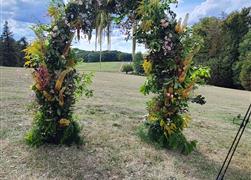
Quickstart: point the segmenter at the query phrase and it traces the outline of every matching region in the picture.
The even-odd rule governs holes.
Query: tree
[[[134,58],[133,65],[134,71],[138,74],[144,74],[143,63],[144,63],[143,56],[141,52],[137,52],[139,53],[136,53]]]
[[[27,48],[28,44],[28,42],[27,42],[25,37],[22,37],[18,42],[17,40],[18,53],[19,51],[18,56],[17,66],[23,67],[24,65],[25,60],[24,57],[25,59],[25,54],[23,50]]]
[[[242,40],[239,45],[239,49],[238,49],[240,54],[238,60],[233,65],[233,69],[232,67],[233,73],[233,80],[235,85],[239,87],[241,87],[240,74],[242,69],[243,63],[248,59],[248,55],[250,58],[251,48],[251,30],[249,30],[249,31],[242,39]]]
[[[132,61],[132,54],[128,53],[121,52],[120,54],[119,52],[118,59],[120,61],[124,61],[129,62],[127,61]]]
[[[251,91],[251,53],[247,56],[247,60],[243,63],[241,71],[240,76],[241,85],[247,90]]]
[[[0,60],[1,62],[0,64],[4,66],[16,66],[18,63],[18,58],[16,45],[15,41],[13,37],[13,33],[11,32],[9,28],[8,23],[6,20],[5,22],[2,35],[1,36],[1,42],[2,40],[1,46],[0,53],[1,51],[1,56]]]
[[[218,57],[222,48],[222,44],[223,44],[221,27],[222,23],[222,20],[215,17],[207,17],[205,18],[204,18],[198,23],[193,26],[193,35],[201,37],[204,41],[204,42],[199,52],[194,58],[195,63],[199,64],[203,64],[207,63],[210,59]]]
[[[193,37],[199,36],[205,41],[199,52],[195,57],[194,60],[197,65],[201,64],[209,66],[211,69],[211,78],[209,81],[210,84],[220,86],[234,88],[242,88],[241,86],[240,79],[239,79],[243,61],[243,59],[250,50],[251,44],[249,39],[251,35],[244,36],[248,33],[251,23],[251,18],[250,13],[251,7],[242,9],[240,12],[234,12],[228,15],[227,17],[223,16],[223,18],[209,17],[204,18],[198,23],[193,26]]]
[[[250,15],[251,7],[247,8],[243,8],[240,12],[234,12],[229,15],[223,22],[222,27],[224,43],[225,50],[224,48],[222,54],[226,61],[224,62],[228,65],[227,69],[228,67],[229,72],[225,78],[226,80],[224,87],[240,87],[238,78],[240,70],[238,67],[238,62],[240,54],[241,54],[239,46],[243,38],[248,32],[250,28],[251,22],[251,17]]]

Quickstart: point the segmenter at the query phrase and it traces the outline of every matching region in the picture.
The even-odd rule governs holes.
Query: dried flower
[[[36,83],[35,85],[37,89],[42,91],[43,90],[44,90],[49,83],[50,79],[50,77],[47,67],[44,65],[42,65],[38,68],[37,68],[33,74],[33,77]]]

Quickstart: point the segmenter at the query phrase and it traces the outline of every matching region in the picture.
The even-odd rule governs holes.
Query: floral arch
[[[133,28],[133,34],[132,38],[139,43],[143,43],[149,51],[143,66],[148,79],[140,90],[145,94],[153,93],[157,95],[147,104],[149,136],[154,140],[166,146],[174,148],[179,148],[182,152],[189,153],[195,146],[195,142],[188,142],[182,132],[187,126],[191,118],[188,112],[188,102],[190,99],[190,93],[197,83],[202,83],[204,77],[208,76],[208,70],[204,68],[197,68],[193,66],[192,59],[199,47],[198,43],[192,38],[190,32],[186,28],[187,16],[183,23],[176,21],[175,14],[170,9],[169,4],[177,2],[173,0],[72,0],[66,5],[59,0],[53,0],[48,10],[48,12],[51,17],[51,24],[34,26],[33,29],[37,37],[35,41],[25,50],[26,54],[26,67],[34,68],[33,75],[35,83],[32,88],[36,95],[37,108],[32,129],[27,134],[26,139],[29,144],[37,146],[46,143],[64,144],[81,143],[81,139],[79,135],[80,129],[77,123],[73,118],[73,107],[76,100],[81,94],[90,95],[91,93],[87,86],[91,81],[89,75],[81,75],[77,73],[75,68],[76,60],[70,46],[75,34],[80,38],[80,33],[83,33],[90,41],[94,28],[96,31],[96,41],[101,45],[103,29],[106,29],[109,37],[110,27],[112,21],[124,28],[128,32]]]

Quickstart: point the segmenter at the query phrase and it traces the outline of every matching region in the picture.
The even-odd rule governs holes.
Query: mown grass
[[[185,179],[214,179],[219,169],[239,126],[232,123],[231,117],[236,117],[239,113],[244,114],[251,99],[250,92],[206,86],[199,89],[195,93],[201,93],[207,97],[207,104],[203,106],[191,104],[191,111],[193,119],[189,128],[184,131],[189,139],[195,139],[199,142],[197,150],[187,157],[176,152],[159,148],[142,140],[139,136],[139,129],[146,113],[145,104],[149,98],[139,94],[139,87],[144,82],[144,77],[129,75],[118,73],[96,72],[93,85],[94,97],[89,99],[83,98],[77,103],[75,108],[79,122],[83,127],[81,134],[84,138],[85,144],[81,147],[73,146],[69,147],[63,146],[45,145],[37,149],[31,148],[24,143],[23,136],[31,126],[32,114],[26,108],[33,98],[30,88],[32,81],[29,70],[13,68],[0,68],[1,75],[0,84],[0,99],[1,103],[0,114],[0,146],[1,151],[0,162],[0,179],[101,179]],[[241,179],[246,180],[251,179],[251,130],[249,127],[244,134],[227,173],[226,179],[236,180]]]
[[[83,71],[100,72],[120,72],[121,66],[126,63],[129,63],[127,62],[102,62],[100,63],[80,63],[78,64],[78,68]]]

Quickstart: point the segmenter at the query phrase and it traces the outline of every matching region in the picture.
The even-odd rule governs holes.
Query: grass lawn
[[[189,156],[185,156],[171,150],[159,149],[142,141],[137,134],[138,128],[142,123],[143,117],[146,113],[145,104],[149,98],[139,94],[139,87],[144,82],[144,77],[123,74],[119,73],[96,72],[93,85],[94,97],[88,99],[82,98],[75,107],[79,122],[83,127],[81,134],[84,138],[86,144],[81,147],[73,146],[69,147],[63,146],[45,145],[39,148],[31,148],[24,143],[23,137],[25,133],[31,126],[32,114],[28,112],[26,107],[32,100],[32,94],[29,88],[32,82],[29,70],[18,68],[0,68],[1,77],[0,82],[1,87],[0,92],[0,120],[1,124],[0,133],[0,179],[88,179],[177,179],[181,180],[194,179],[206,180],[215,178],[239,126],[232,123],[232,119],[240,113],[244,114],[251,99],[250,92],[208,86],[199,88],[195,93],[201,93],[207,97],[207,104],[203,106],[191,104],[191,111],[193,118],[190,127],[185,132],[189,139],[198,139],[198,149]],[[226,175],[226,179],[235,180],[241,179],[246,180],[251,179],[251,126],[245,132]],[[78,68],[82,70],[90,65],[82,64]],[[119,70],[120,64],[116,64]]]
[[[119,72],[121,67],[124,64],[129,62],[102,62],[101,65],[101,70],[100,67],[100,63],[80,63],[78,66],[79,69],[85,71],[100,72],[100,71],[103,72]]]

